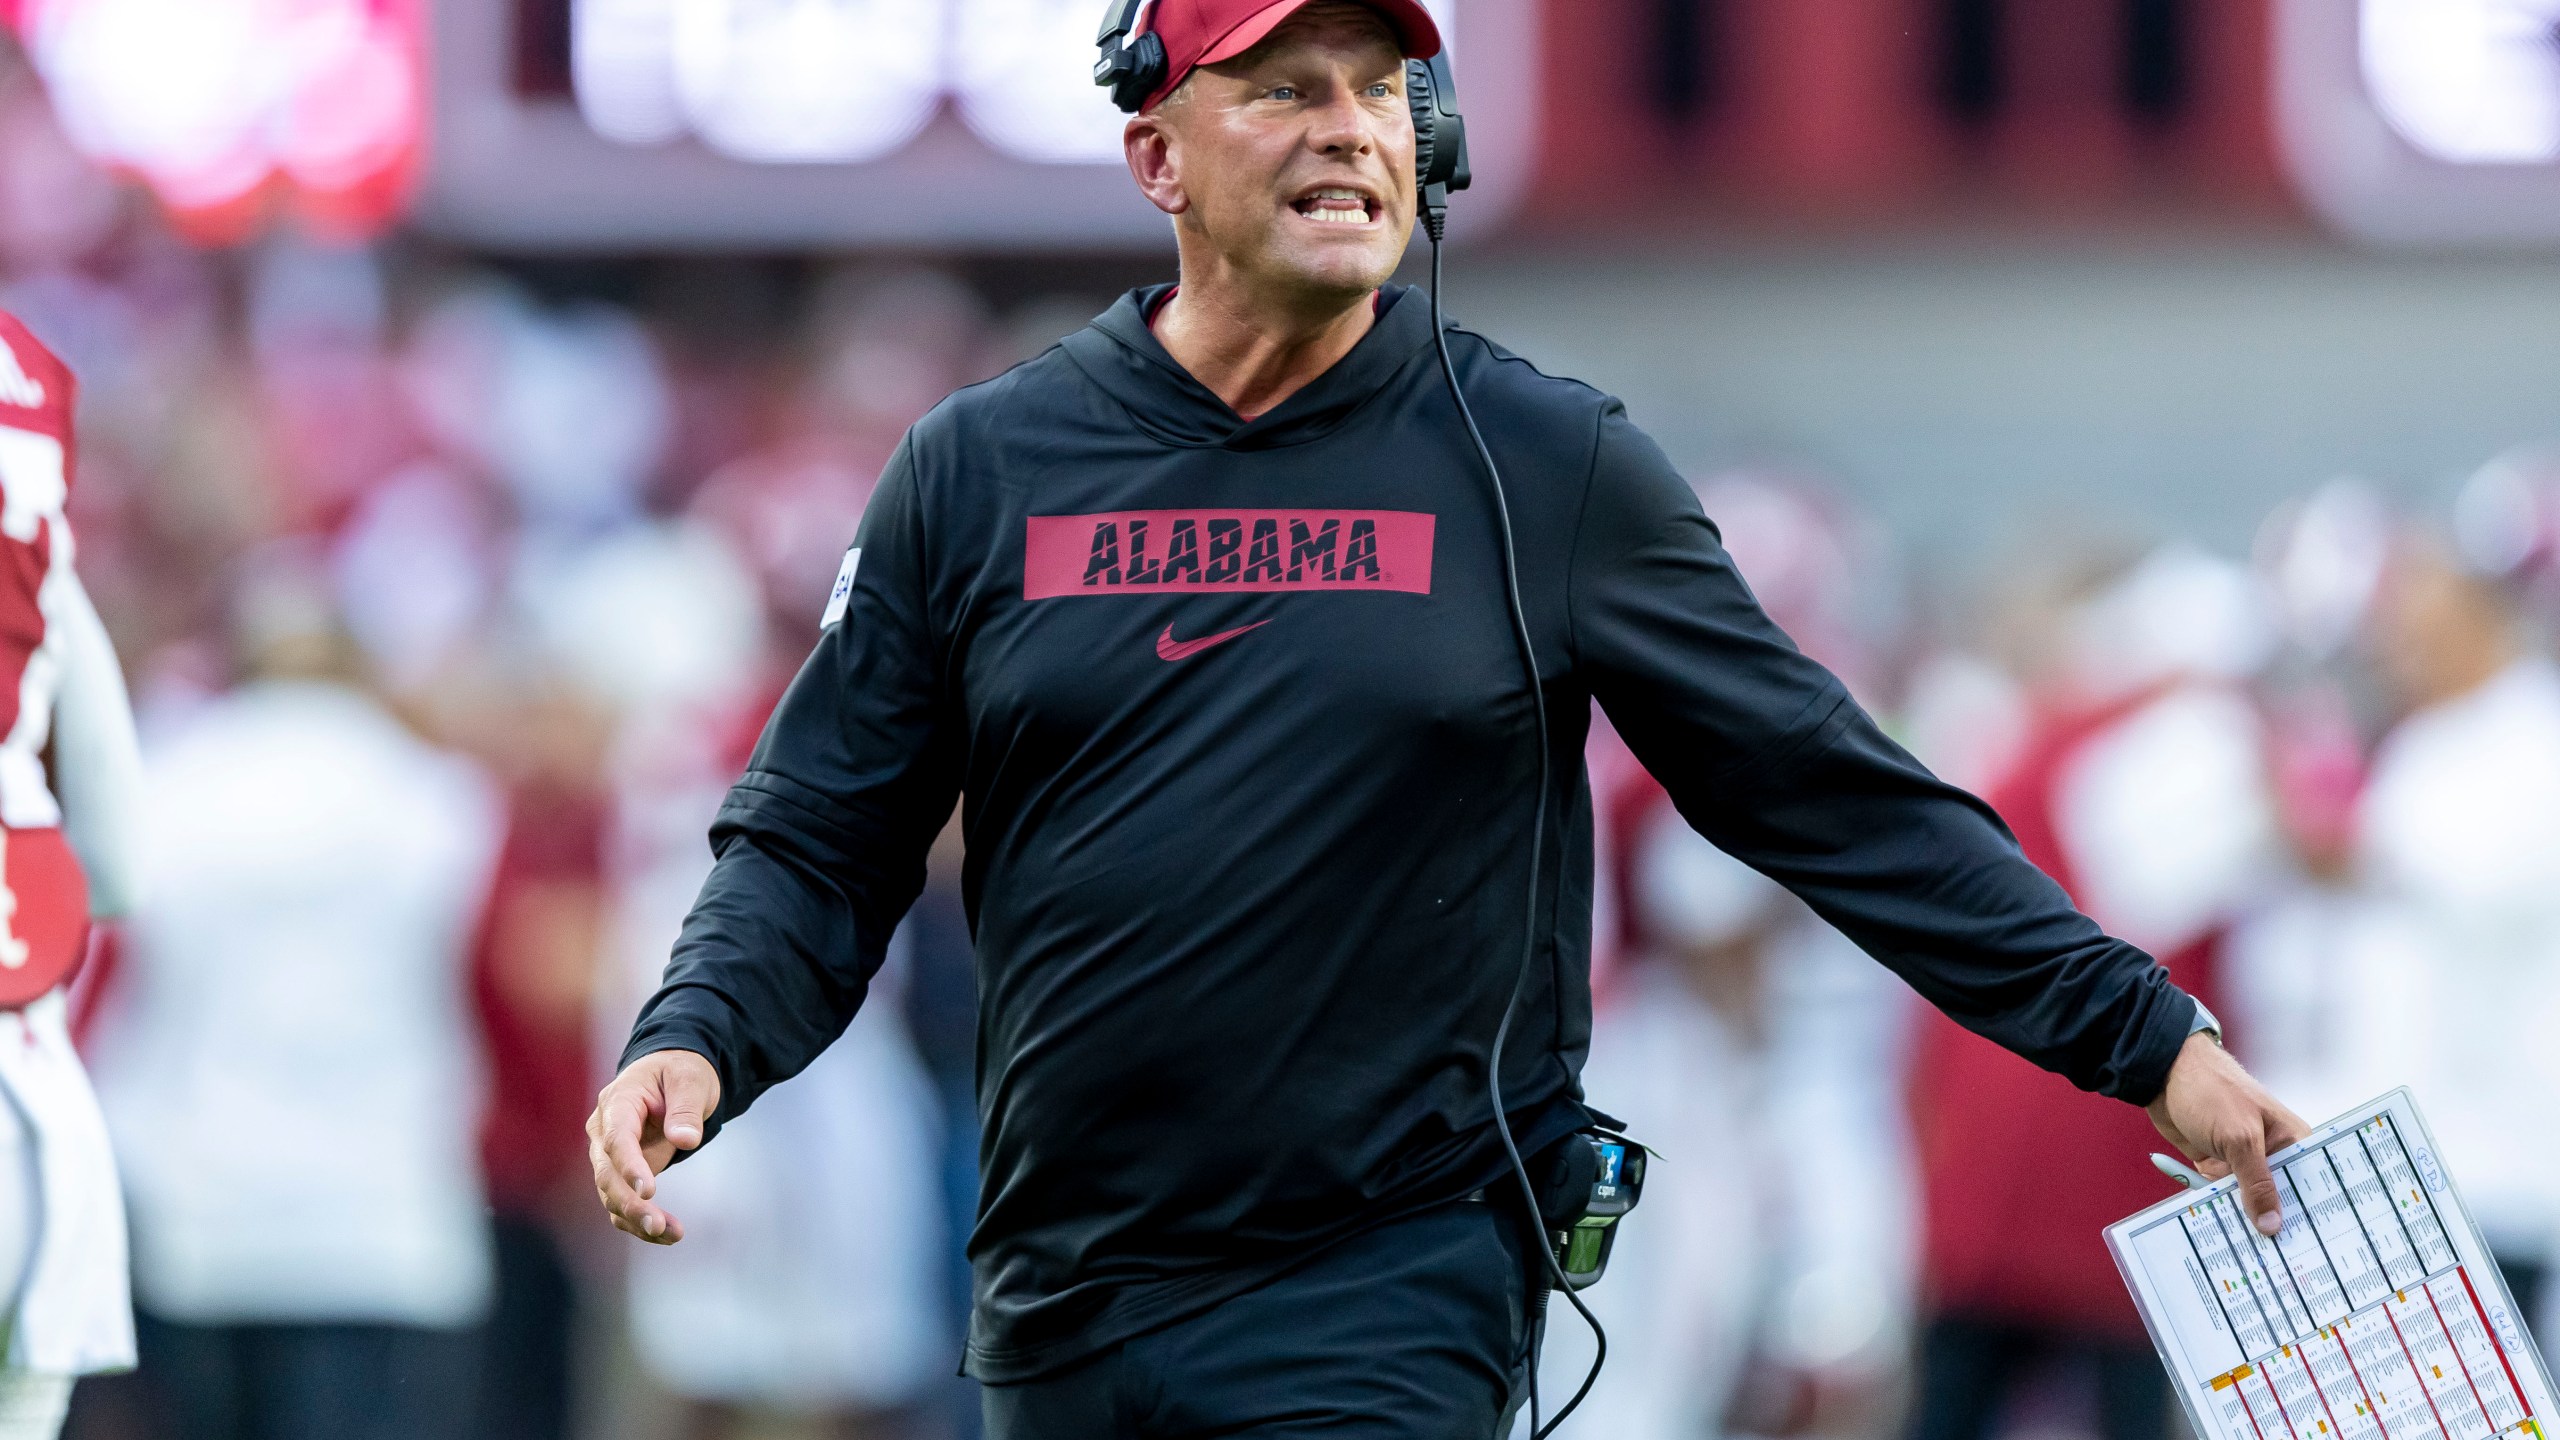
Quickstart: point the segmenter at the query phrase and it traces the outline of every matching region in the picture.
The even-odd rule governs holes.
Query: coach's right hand
[[[653,1203],[657,1174],[664,1171],[680,1150],[691,1151],[703,1142],[705,1121],[719,1103],[720,1080],[712,1064],[702,1055],[684,1049],[650,1053],[632,1062],[600,1094],[597,1108],[588,1123],[591,1163],[597,1192],[615,1227],[652,1244],[674,1244],[684,1236],[680,1222]]]

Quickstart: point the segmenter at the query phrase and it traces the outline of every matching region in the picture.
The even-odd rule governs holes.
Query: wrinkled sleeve
[[[729,793],[710,832],[716,862],[682,928],[660,988],[640,1011],[621,1063],[665,1049],[696,1050],[714,1063],[723,1088],[713,1127],[745,1111],[763,1091],[799,1072],[837,1038],[860,1006],[895,928],[923,886],[927,849],[950,813],[959,788],[956,727],[947,715],[941,651],[928,615],[925,535],[909,447],[900,447],[859,526],[852,583],[841,618],[829,623],[761,734],[746,773]]]
[[[2190,1028],[2195,1007],[2149,955],[2102,932],[2024,854],[1987,804],[1937,778],[1885,736],[1833,675],[1797,650],[1757,604],[1686,482],[1613,403],[1601,417],[1569,585],[1575,659],[1612,722],[1698,833],[1780,883],[1957,1022],[2086,1089],[2140,1104],[2157,1096]]]

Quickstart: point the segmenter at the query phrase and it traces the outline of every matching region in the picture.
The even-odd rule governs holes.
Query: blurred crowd
[[[82,376],[79,560],[131,673],[152,779],[150,890],[141,913],[93,948],[75,1002],[129,1192],[142,1368],[82,1384],[69,1433],[90,1440],[242,1440],[389,1410],[417,1437],[952,1437],[974,1433],[975,1397],[956,1376],[974,1186],[973,977],[951,830],[865,1013],[833,1050],[665,1181],[693,1238],[661,1251],[615,1237],[594,1210],[581,1124],[708,864],[708,820],[806,646],[873,479],[906,426],[945,393],[1031,355],[1109,300],[1070,289],[1002,310],[950,272],[899,264],[496,266],[403,246],[188,250],[66,146],[25,78],[0,72],[0,298]],[[1989,798],[2035,860],[2108,928],[2150,949],[2223,1015],[2235,1049],[2311,1119],[2410,1082],[2524,1306],[2539,1315],[2560,1222],[2560,1148],[2541,1119],[2560,1089],[2560,726],[2550,629],[2560,578],[2560,463],[2519,450],[2434,497],[2332,481],[2271,514],[2251,554],[2059,539],[1974,589],[1903,573],[1889,540],[1821,478],[1775,470],[1699,475],[1700,496],[1768,608],[1941,773]],[[1788,895],[1699,840],[1600,722],[1590,757],[1602,850],[1590,1095],[1660,1151],[1647,1199],[1593,1303],[1612,1333],[1608,1379],[1565,1433],[1625,1440],[1794,1435],[2160,1437],[2174,1408],[2097,1231],[2163,1193],[2143,1115],[2078,1093],[1938,1017]],[[1590,1340],[1567,1315],[1550,1328],[1546,1393],[1578,1384]]]
[[[1823,486],[1781,475],[1721,475],[1699,486],[1745,574],[1789,633],[1843,674],[1934,769],[1988,798],[2034,860],[2109,930],[2147,948],[2224,1019],[2233,1048],[2314,1122],[2405,1083],[2413,1088],[2520,1305],[2549,1335],[2560,1178],[2547,1122],[2560,1082],[2545,1042],[2560,995],[2560,677],[2551,648],[2560,590],[2560,462],[2520,448],[2433,496],[2392,502],[2373,484],[2338,478],[2277,508],[2244,557],[2181,541],[2145,546],[2062,541],[2009,562],[1972,605],[1919,618],[1875,536]],[[1929,1010],[1789,896],[1695,838],[1654,785],[1603,736],[1592,765],[1621,904],[1606,949],[1588,1088],[1664,1152],[1611,1282],[1594,1293],[1617,1367],[1584,1433],[1651,1436],[1842,1434],[1945,1440],[2031,1434],[2154,1440],[2181,1422],[2099,1232],[2166,1192],[2144,1154],[2166,1148],[2139,1111],[2081,1094]],[[1576,1376],[1589,1351],[1560,1325],[1547,1383]]]
[[[196,1440],[282,1436],[942,1436],[967,1430],[975,1398],[954,1374],[966,1296],[958,1243],[974,1204],[973,978],[953,865],[940,865],[860,1023],[815,1067],[666,1181],[668,1203],[700,1228],[681,1250],[643,1250],[599,1226],[582,1123],[709,863],[709,818],[807,645],[874,478],[907,426],[950,389],[995,374],[1100,309],[1108,294],[1028,299],[1001,315],[951,274],[895,264],[477,265],[408,246],[342,247],[285,239],[222,254],[185,247],[131,194],[71,152],[34,87],[0,55],[0,303],[59,351],[83,381],[73,518],[81,565],[131,675],[149,770],[151,906],[95,945],[74,993],[78,1029],[114,1133],[131,1209],[142,1368],[81,1388],[70,1434]]]

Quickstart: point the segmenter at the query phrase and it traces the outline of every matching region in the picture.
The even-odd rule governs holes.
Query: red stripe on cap
[[[1153,108],[1197,67],[1235,58],[1254,47],[1310,0],[1157,0],[1148,28],[1165,44],[1168,63],[1167,78],[1141,108]],[[1426,59],[1441,52],[1443,41],[1435,21],[1419,0],[1355,0],[1380,15],[1396,33],[1403,53],[1409,58]]]

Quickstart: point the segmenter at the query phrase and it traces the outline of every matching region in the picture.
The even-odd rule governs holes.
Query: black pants
[[[492,1216],[496,1285],[491,1312],[482,1328],[478,1375],[478,1409],[471,1440],[567,1440],[572,1432],[578,1300],[575,1278],[550,1227],[539,1219],[500,1212]]]
[[[2163,1366],[2149,1343],[2074,1336],[2011,1321],[1951,1316],[1932,1321],[1923,1339],[1918,1393],[1909,1430],[1910,1440],[1982,1440],[1996,1433],[2007,1405],[2020,1384],[2035,1369],[2052,1364],[2068,1365],[2085,1373],[2099,1433],[2107,1440],[2161,1440],[2166,1434],[2171,1398]]]
[[[983,1389],[987,1440],[1179,1440],[1210,1436],[1257,1440],[1494,1440],[1525,1389],[1531,1300],[1524,1229],[1509,1210],[1485,1202],[1460,1202],[1385,1224],[1328,1250],[1269,1284],[1162,1330],[1131,1339],[1052,1379]]]
[[[139,1379],[149,1392],[158,1434],[176,1440],[473,1440],[469,1435],[479,1339],[475,1332],[357,1324],[203,1326],[171,1323],[138,1316]]]

